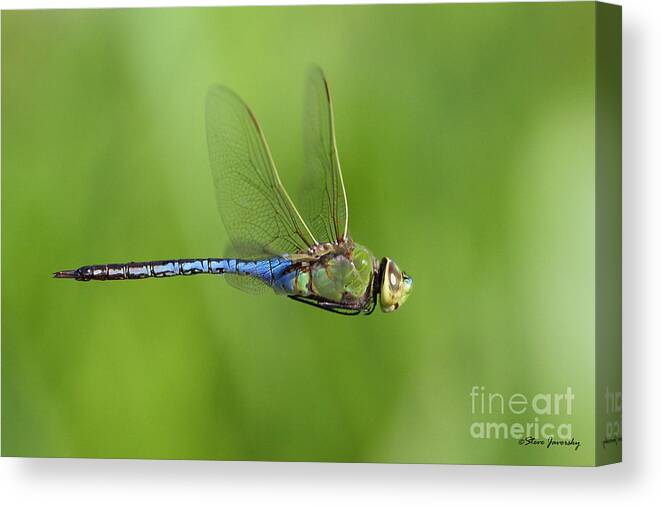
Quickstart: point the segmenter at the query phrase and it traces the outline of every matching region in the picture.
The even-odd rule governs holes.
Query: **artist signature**
[[[602,442],[602,446],[604,449],[609,445],[613,444],[616,446],[622,443],[622,436],[616,436],[618,437],[613,437],[604,439]]]
[[[554,439],[552,436],[545,439],[538,439],[533,436],[528,436],[519,440],[519,445],[524,446],[533,446],[544,447],[547,449],[554,447],[563,447],[574,448],[574,450],[578,450],[581,446],[581,442],[576,440],[572,437],[571,439]]]

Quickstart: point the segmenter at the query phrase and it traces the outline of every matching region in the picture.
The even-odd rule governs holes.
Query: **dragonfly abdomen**
[[[282,270],[291,265],[291,261],[281,257],[275,257],[270,259],[248,260],[229,258],[186,259],[134,262],[115,264],[99,264],[83,266],[77,269],[54,272],[54,277],[74,279],[80,281],[99,280],[97,281],[142,279],[152,277],[156,278],[200,274],[214,274],[218,275],[227,274],[247,275],[256,277],[272,287],[276,278]]]

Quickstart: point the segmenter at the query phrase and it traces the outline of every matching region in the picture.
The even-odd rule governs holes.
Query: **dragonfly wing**
[[[249,294],[262,294],[270,288],[266,283],[259,278],[247,275],[224,273],[222,277],[231,286]],[[260,258],[261,256],[257,250],[249,245],[241,245],[233,244],[225,249],[224,254],[225,258]]]
[[[321,69],[315,66],[309,70],[305,102],[304,135],[305,156],[307,171],[300,197],[303,212],[314,235],[320,242],[333,242],[346,239],[348,232],[348,204],[337,149],[335,134],[331,95],[328,83]]]
[[[254,115],[240,97],[230,90],[221,86],[213,86],[208,93],[206,103],[207,138],[211,168],[216,192],[217,205],[225,227],[234,247],[247,255],[277,255],[305,250],[316,244],[316,240],[301,217],[281,182],[262,131]]]
[[[267,284],[255,277],[235,274],[224,274],[223,276],[229,285],[240,290],[250,294],[262,294],[270,288]]]

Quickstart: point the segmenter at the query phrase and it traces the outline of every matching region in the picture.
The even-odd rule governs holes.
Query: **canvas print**
[[[121,9],[2,12],[2,454],[6,456],[594,466],[621,460],[621,12],[617,6],[592,2]]]

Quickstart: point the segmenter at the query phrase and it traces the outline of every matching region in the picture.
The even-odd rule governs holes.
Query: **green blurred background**
[[[2,451],[4,455],[164,458],[564,464],[587,464],[593,461],[594,323],[594,3],[529,4],[158,9],[2,12]],[[210,83],[222,83],[238,91],[260,119],[285,185],[295,190],[302,175],[302,112],[305,70],[312,61],[324,67],[333,88],[338,142],[348,193],[352,236],[379,256],[390,255],[416,279],[414,293],[397,314],[350,318],[333,315],[271,295],[252,297],[213,277],[84,284],[50,279],[53,271],[92,263],[222,255],[228,240],[217,213],[207,158],[203,102]],[[474,384],[502,394],[575,391],[574,433],[584,443],[580,451],[522,450],[514,440],[481,441],[470,438],[471,415],[469,392]],[[495,420],[523,421],[508,415]]]

